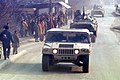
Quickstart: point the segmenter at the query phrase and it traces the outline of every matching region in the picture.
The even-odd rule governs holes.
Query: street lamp
[[[52,28],[52,0],[49,0],[49,9],[50,21],[50,28]]]
[[[52,12],[52,0],[49,0],[49,14],[53,13]]]

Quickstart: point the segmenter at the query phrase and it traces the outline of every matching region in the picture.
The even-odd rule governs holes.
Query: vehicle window
[[[64,33],[65,34],[59,33],[50,33],[48,34],[47,34],[46,38],[46,42],[67,42],[71,43],[75,42],[76,44],[76,42],[81,43],[89,43],[90,42],[89,39],[88,34],[74,33],[73,32],[71,36],[71,33],[66,33],[68,34]]]
[[[71,42],[76,42],[85,43],[89,43],[89,41],[88,36],[86,36],[82,34],[83,35],[77,35],[73,37],[72,35],[72,37],[70,36],[69,35],[68,41]]]
[[[46,36],[46,41],[49,42],[60,42],[65,41],[66,38],[60,33],[51,33]]]

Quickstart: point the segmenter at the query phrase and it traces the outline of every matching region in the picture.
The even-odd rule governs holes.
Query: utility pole
[[[52,0],[49,0],[49,9],[50,21],[50,28],[52,28]]]
[[[53,13],[52,12],[52,0],[49,0],[49,14]]]

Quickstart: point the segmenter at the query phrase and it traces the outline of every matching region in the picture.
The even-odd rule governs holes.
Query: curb
[[[11,58],[2,62],[0,65],[0,69],[1,69],[7,65],[15,61],[26,53],[28,52],[25,50],[24,50],[15,55],[11,56]]]

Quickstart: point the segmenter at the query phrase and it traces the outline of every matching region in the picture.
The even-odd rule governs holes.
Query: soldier
[[[9,26],[6,25],[4,26],[5,30],[3,30],[0,34],[0,40],[2,41],[3,51],[4,56],[4,60],[6,60],[7,57],[9,60],[10,51],[10,42],[14,43],[13,42],[12,34],[7,30],[9,30]]]
[[[77,21],[78,20],[81,18],[81,14],[82,15],[80,10],[76,10],[76,12],[74,13],[74,17]]]

